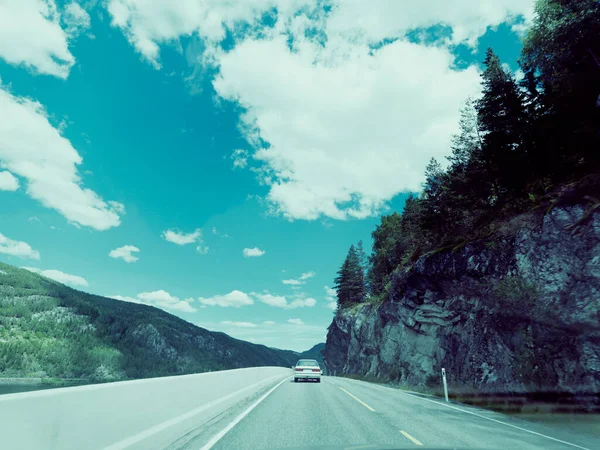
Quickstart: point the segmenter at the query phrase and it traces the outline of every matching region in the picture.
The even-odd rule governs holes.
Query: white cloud
[[[30,245],[25,242],[13,240],[0,233],[0,253],[5,254],[11,256],[16,256],[23,259],[31,259],[38,260],[40,259],[40,255],[39,251],[33,249]]]
[[[109,256],[116,259],[123,259],[125,262],[130,263],[136,262],[139,258],[131,254],[135,252],[140,252],[139,248],[131,245],[126,245],[110,251]]]
[[[76,37],[82,32],[90,28],[90,16],[78,3],[72,2],[66,6],[64,10],[62,20],[65,25],[65,32],[71,37]]]
[[[81,286],[88,287],[89,285],[87,280],[82,277],[62,272],[62,271],[52,269],[44,270],[39,269],[30,267],[21,267],[21,268],[41,275],[45,277],[56,281],[61,283],[70,285],[75,286]]]
[[[112,208],[113,211],[121,215],[125,215],[126,213],[125,207],[122,203],[115,201],[107,201],[108,205]]]
[[[326,307],[330,309],[335,310],[337,309],[337,291],[334,289],[327,286],[324,286],[324,290],[326,295],[325,299],[327,302]]]
[[[226,29],[241,23],[255,23],[261,18],[262,14],[275,6],[279,6],[279,14],[288,16],[305,4],[312,4],[314,0],[255,0],[236,2],[217,0],[210,0],[199,2],[195,0],[154,0],[150,2],[143,0],[108,0],[108,10],[112,18],[112,25],[121,29],[127,37],[129,41],[141,55],[156,67],[160,67],[159,59],[160,53],[159,45],[165,43],[173,43],[181,36],[197,33],[206,41],[206,45],[210,46],[226,38]]]
[[[138,51],[158,67],[160,44],[175,42],[181,36],[198,35],[203,42],[201,55],[195,59],[199,65],[212,64],[217,73],[213,85],[218,97],[235,103],[244,110],[239,125],[253,151],[239,163],[247,164],[251,156],[259,166],[254,168],[260,181],[269,188],[267,198],[271,211],[292,219],[313,220],[323,216],[336,219],[361,218],[377,214],[398,192],[420,190],[425,165],[431,157],[443,158],[449,153],[451,135],[458,130],[459,111],[466,96],[477,96],[480,87],[477,67],[453,70],[454,58],[447,46],[448,42],[474,44],[487,29],[503,22],[516,23],[517,16],[532,17],[533,0],[462,0],[455,2],[432,0],[421,2],[337,0],[327,15],[316,0],[223,2],[111,0],[109,6],[114,26],[121,28]],[[452,27],[452,35],[447,41],[428,46],[407,42],[405,33],[441,24]],[[273,7],[278,7],[275,27],[258,29],[259,18]],[[225,37],[228,29],[236,38],[233,48],[223,52],[218,45]],[[399,39],[374,51],[372,46],[385,38]]]
[[[153,306],[166,310],[184,312],[189,313],[196,312],[198,309],[192,306],[193,298],[188,298],[181,300],[177,297],[163,290],[158,290],[156,291],[139,293],[135,298],[131,297],[116,295],[110,296],[114,299]]]
[[[306,298],[300,294],[295,296],[295,298],[290,301],[284,296],[269,294],[271,293],[260,293],[252,292],[250,295],[262,303],[275,307],[286,309],[292,309],[306,307],[312,307],[316,305],[316,300],[312,298]]]
[[[307,307],[312,307],[316,305],[316,300],[313,298],[308,297],[310,298],[297,298],[292,301],[289,306],[289,308],[294,309],[292,308]]]
[[[185,245],[194,243],[198,241],[201,242],[202,233],[200,229],[196,229],[194,232],[186,234],[178,230],[169,230],[163,231],[162,236],[167,241],[174,243],[178,245]]]
[[[306,280],[311,278],[317,275],[313,272],[306,272],[301,275],[298,279],[290,279],[282,280],[282,283],[288,285],[296,286],[305,284]]]
[[[226,325],[243,328],[255,328],[258,326],[257,325],[251,322],[237,321],[222,321],[221,324]]]
[[[233,161],[233,169],[237,168],[242,169],[246,167],[247,165],[248,152],[245,150],[241,149],[237,149],[232,153],[231,158]]]
[[[297,318],[293,318],[295,319],[288,319],[288,321],[286,322],[296,325],[303,325],[304,323],[301,319]]]
[[[200,254],[204,255],[208,253],[209,249],[209,247],[205,245],[198,245],[196,248],[197,252]]]
[[[56,210],[73,224],[104,230],[118,226],[120,222],[118,211],[91,189],[83,187],[76,167],[82,163],[82,158],[72,146],[48,120],[46,111],[40,103],[26,98],[14,96],[0,86],[0,167],[5,169],[27,180],[27,194],[45,206]]]
[[[234,307],[238,307],[250,305],[254,304],[254,300],[247,294],[238,290],[236,290],[224,295],[216,295],[211,297],[205,298],[201,297],[197,299],[201,304],[209,306]]]
[[[369,46],[358,45],[342,49],[323,49],[317,44],[305,43],[296,52],[290,52],[284,35],[270,40],[247,40],[220,57],[220,72],[213,84],[220,97],[236,102],[247,111],[240,119],[247,139],[255,144],[254,158],[262,163],[262,180],[270,188],[267,198],[274,211],[288,218],[313,220],[325,215],[334,219],[361,218],[376,214],[396,193],[420,190],[425,165],[432,156],[441,158],[448,153],[451,135],[457,131],[458,113],[467,95],[475,96],[479,89],[479,75],[475,66],[459,72],[452,69],[453,57],[448,50],[398,41],[381,48],[371,56]],[[262,140],[271,145],[263,149]]]
[[[0,57],[10,64],[15,65],[23,65],[42,74],[54,75],[60,78],[66,78],[75,60],[68,48],[69,35],[60,27],[60,15],[54,0],[11,0],[0,2]]]
[[[113,295],[108,298],[112,298],[118,300],[130,302],[132,303],[145,304],[145,302],[133,297],[117,295]]]
[[[277,323],[273,321],[264,321],[263,324],[269,326],[274,325]]]
[[[286,297],[284,296],[273,295],[268,293],[263,294],[259,293],[254,293],[253,291],[252,295],[258,299],[261,302],[270,306],[276,307],[287,308],[288,304]]]
[[[244,248],[243,251],[243,256],[247,258],[250,257],[259,257],[265,254],[266,252],[257,247],[253,247],[255,248]]]
[[[16,191],[19,187],[19,183],[16,177],[13,176],[10,172],[6,171],[0,171],[0,190],[12,191]]]

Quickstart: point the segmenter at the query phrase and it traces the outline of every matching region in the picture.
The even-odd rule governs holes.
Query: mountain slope
[[[0,263],[0,377],[33,377],[83,378],[95,381],[103,381],[183,374],[253,366],[289,366],[296,363],[298,352],[274,349],[235,339],[223,333],[211,332],[151,306],[126,302],[84,293],[23,269]]]
[[[319,362],[319,364],[323,367],[324,363],[323,356],[323,352],[325,348],[325,343],[319,343],[314,346],[310,349],[299,354],[297,359],[313,359]]]

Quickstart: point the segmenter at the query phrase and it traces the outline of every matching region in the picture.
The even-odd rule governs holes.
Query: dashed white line
[[[370,406],[351,393],[349,392],[345,389],[339,386],[338,387],[348,395],[354,399],[368,409],[373,412],[375,412],[375,410]]]
[[[400,433],[415,444],[415,445],[419,446],[423,446],[423,445],[419,440],[415,438],[405,431],[404,430],[400,430]]]

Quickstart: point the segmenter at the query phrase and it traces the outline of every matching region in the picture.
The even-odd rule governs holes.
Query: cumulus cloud
[[[294,319],[288,319],[288,321],[286,322],[296,325],[303,325],[304,323],[301,319],[297,318],[292,318]]]
[[[174,243],[178,245],[185,245],[194,243],[201,238],[202,234],[201,230],[197,229],[191,233],[187,234],[175,229],[176,230],[169,230],[163,231],[162,236],[167,241]]]
[[[75,37],[90,27],[90,16],[77,2],[70,2],[64,9],[62,20],[65,26],[65,30],[68,36]]]
[[[241,149],[237,149],[232,153],[231,158],[233,161],[233,168],[236,169],[238,168],[241,169],[245,168],[247,166],[248,152],[245,150]]]
[[[83,186],[77,168],[82,162],[82,158],[71,144],[48,120],[47,113],[40,103],[24,97],[16,97],[0,86],[0,166],[27,180],[27,194],[46,207],[54,209],[64,216],[71,223],[100,230],[105,230],[120,225],[119,208],[115,202],[111,205],[90,189]],[[0,22],[4,19],[0,10]],[[20,2],[7,2],[11,4]]]
[[[299,278],[295,279],[290,279],[282,280],[282,284],[293,285],[295,286],[305,284],[306,280],[311,278],[315,276],[315,272],[307,272],[302,274]]]
[[[139,293],[134,297],[115,295],[110,297],[118,300],[149,305],[163,309],[173,311],[177,311],[189,313],[196,312],[198,309],[191,305],[193,298],[188,298],[181,300],[177,297],[163,290],[158,290],[156,291]]]
[[[0,190],[12,191],[16,191],[19,187],[19,183],[16,177],[7,171],[0,171]]]
[[[239,290],[235,290],[225,295],[217,295],[207,298],[201,297],[197,299],[201,304],[209,306],[234,307],[239,307],[243,306],[252,305],[255,301],[247,294]]]
[[[324,286],[324,290],[326,295],[325,299],[327,302],[326,306],[330,309],[335,310],[337,309],[337,291],[334,289],[327,287],[329,286]]]
[[[158,67],[161,44],[176,42],[179,37],[195,34],[203,41],[197,63],[214,67],[213,86],[218,96],[241,107],[240,127],[252,149],[247,155],[236,151],[241,167],[256,161],[255,171],[260,182],[268,187],[267,202],[271,212],[293,219],[313,220],[323,217],[337,219],[362,218],[374,215],[386,208],[388,201],[400,192],[420,190],[425,166],[431,157],[442,158],[449,154],[451,137],[458,129],[459,111],[466,97],[478,95],[479,87],[478,68],[456,69],[449,45],[462,43],[473,46],[485,31],[502,23],[522,23],[533,15],[533,0],[473,0],[412,2],[336,0],[326,13],[318,0],[256,0],[232,4],[216,0],[199,3],[193,0],[147,2],[140,0],[111,0],[109,6],[114,26],[119,27],[142,55]],[[452,29],[445,39],[432,45],[410,42],[405,36],[412,31],[424,33],[437,24]],[[261,18],[272,11],[276,9],[274,26],[261,28]],[[236,37],[232,47],[223,52],[220,46],[228,31]]]
[[[162,237],[168,241],[174,243],[181,246],[192,244],[197,244],[196,249],[198,253],[203,255],[208,253],[209,249],[210,248],[203,243],[202,232],[199,228],[190,233],[185,233],[177,229],[170,229],[162,232]]]
[[[312,307],[316,305],[316,300],[313,298],[308,297],[308,298],[301,294],[296,295],[290,300],[284,296],[269,294],[271,293],[260,293],[252,292],[250,295],[262,303],[275,307],[286,309],[291,309],[307,307]]]
[[[250,328],[256,328],[257,326],[256,324],[251,322],[237,321],[222,321],[221,324],[226,325],[235,326],[233,327]]]
[[[29,259],[38,260],[40,259],[40,255],[39,251],[33,249],[30,245],[25,242],[13,240],[0,233],[0,253],[5,254],[11,256],[16,256],[23,259]]]
[[[67,78],[75,59],[68,49],[69,34],[60,27],[61,16],[54,0],[16,0],[18,1],[0,1],[0,58],[13,65],[22,65],[31,69],[38,73],[52,75],[61,78]]]
[[[259,257],[265,254],[266,252],[257,247],[253,247],[255,248],[244,248],[243,251],[243,255],[245,258],[254,257]]]
[[[21,268],[41,275],[45,277],[61,283],[73,286],[82,286],[87,287],[89,286],[88,282],[85,278],[75,275],[70,274],[57,270],[52,269],[44,270],[39,269],[31,267],[21,267]]]
[[[123,259],[125,262],[130,263],[136,262],[139,258],[133,255],[134,252],[140,252],[140,249],[134,246],[130,245],[126,245],[110,251],[109,256],[116,259]]]

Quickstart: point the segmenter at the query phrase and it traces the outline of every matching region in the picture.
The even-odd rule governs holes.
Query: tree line
[[[487,51],[481,76],[482,93],[478,99],[467,99],[460,114],[459,133],[453,137],[446,167],[433,158],[427,165],[422,193],[407,197],[402,214],[396,212],[381,217],[381,222],[372,233],[373,245],[371,255],[366,259],[361,246],[351,246],[335,280],[339,306],[343,308],[369,299],[385,297],[391,273],[396,269],[410,264],[426,252],[454,245],[493,232],[495,223],[535,206],[550,192],[560,186],[597,173],[600,165],[600,2],[596,0],[536,0],[534,21],[524,37],[519,66],[524,75],[520,80],[503,67],[500,59],[490,47]],[[592,188],[600,192],[600,183],[594,179]]]

